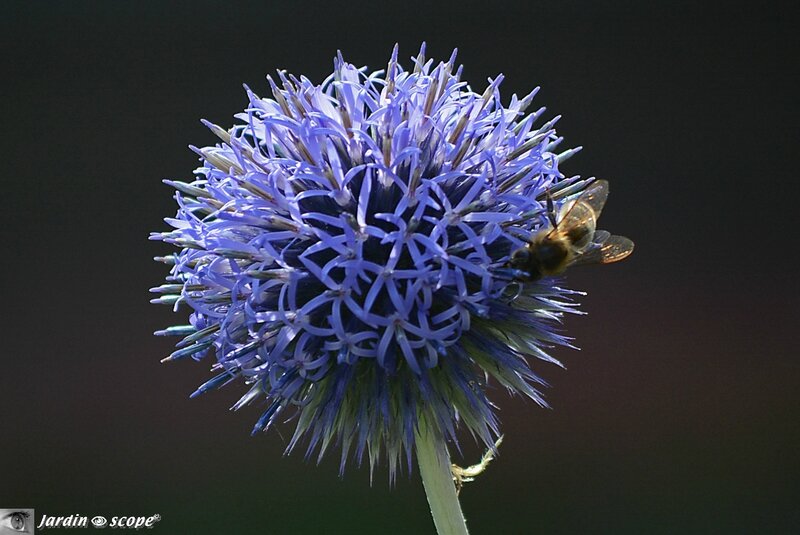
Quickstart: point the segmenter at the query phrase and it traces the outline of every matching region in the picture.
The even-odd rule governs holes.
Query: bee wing
[[[600,264],[604,264],[616,262],[625,258],[633,252],[634,244],[631,240],[625,237],[616,235],[610,235],[605,231],[598,231],[595,235],[595,240],[586,251],[577,256],[571,265]],[[600,234],[601,241],[597,241],[598,234]]]
[[[608,196],[609,189],[607,180],[595,180],[575,199],[567,212],[560,219],[558,223],[558,227],[550,231],[550,236],[554,235],[561,228],[571,228],[581,223],[592,216],[596,219],[599,217]],[[587,210],[587,206],[592,210]]]
[[[595,233],[592,241],[597,244],[603,244],[611,236],[610,232],[603,230],[597,230]]]
[[[583,202],[589,205],[595,213],[598,218],[608,197],[609,189],[608,181],[604,180],[594,180],[584,191],[578,198],[576,204],[579,202]]]

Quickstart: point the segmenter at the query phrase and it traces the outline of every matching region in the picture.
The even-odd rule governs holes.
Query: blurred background
[[[796,150],[798,69],[787,58],[798,46],[795,21],[777,6],[700,6],[693,2],[396,2],[89,2],[4,2],[0,25],[0,170],[0,236],[2,240],[2,341],[0,345],[0,507],[34,507],[39,515],[161,515],[158,533],[307,534],[434,533],[423,491],[416,473],[389,488],[384,464],[371,483],[368,468],[351,466],[340,479],[335,455],[316,466],[299,455],[282,456],[290,429],[249,437],[259,410],[227,411],[242,391],[235,386],[189,401],[188,394],[209,376],[210,362],[160,365],[174,340],[152,337],[153,330],[183,322],[184,314],[149,304],[148,288],[160,284],[167,270],[150,259],[172,249],[146,238],[176,212],[171,190],[160,179],[190,179],[198,158],[186,147],[217,142],[198,120],[202,117],[227,127],[246,103],[242,82],[266,96],[265,75],[280,67],[320,82],[330,71],[337,48],[349,62],[382,70],[396,41],[406,66],[424,39],[430,56],[445,60],[456,46],[466,79],[478,91],[502,71],[504,99],[543,86],[533,105],[546,105],[567,145],[586,147],[563,167],[566,173],[608,178],[613,188],[601,225],[636,241],[635,255],[619,265],[570,271],[568,285],[587,292],[582,308],[589,316],[568,318],[567,329],[583,350],[556,352],[568,371],[541,363],[552,411],[496,391],[506,440],[490,470],[462,491],[462,504],[473,534],[665,533],[800,533],[800,368],[796,341],[798,285],[791,260],[797,246]],[[467,440],[461,464],[475,463],[482,451]]]

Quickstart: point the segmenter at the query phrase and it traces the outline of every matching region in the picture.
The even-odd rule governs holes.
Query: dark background
[[[483,90],[486,78],[504,72],[503,96],[543,86],[535,102],[564,117],[557,128],[570,144],[586,148],[565,166],[565,172],[611,179],[612,192],[602,226],[635,239],[637,252],[621,265],[570,272],[569,285],[588,292],[582,303],[589,316],[568,318],[568,328],[583,351],[558,351],[569,371],[543,365],[537,369],[554,385],[546,393],[553,411],[497,393],[506,437],[499,460],[461,495],[472,533],[800,533],[800,411],[796,264],[789,263],[798,243],[796,146],[798,142],[795,20],[777,7],[696,6],[693,2],[529,2],[525,6],[494,3],[318,2],[2,2],[0,68],[0,235],[2,239],[2,339],[0,349],[0,507],[35,507],[38,514],[162,515],[159,533],[434,533],[417,475],[387,487],[385,465],[379,468],[371,488],[368,469],[351,467],[340,480],[334,455],[318,467],[297,455],[282,457],[289,429],[250,438],[257,411],[227,412],[242,390],[236,386],[190,401],[187,395],[208,376],[208,362],[161,365],[173,342],[150,334],[185,317],[149,303],[148,287],[160,284],[166,269],[150,259],[171,249],[146,239],[176,207],[162,178],[189,179],[198,159],[185,146],[217,142],[198,120],[204,117],[227,127],[246,103],[242,82],[266,96],[265,75],[278,67],[322,81],[338,48],[349,62],[384,69],[393,44],[399,41],[405,66],[425,39],[431,56],[445,60],[456,45],[472,88]],[[464,465],[477,461],[481,449],[469,447]]]

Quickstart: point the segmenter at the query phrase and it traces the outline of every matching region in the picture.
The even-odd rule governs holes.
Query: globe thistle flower
[[[400,67],[396,46],[385,71],[369,72],[335,58],[333,74],[319,84],[281,72],[268,79],[272,97],[262,98],[245,86],[250,104],[229,130],[204,121],[221,143],[193,149],[203,162],[192,182],[164,180],[176,190],[177,216],[165,220],[173,229],[152,236],[180,248],[177,253],[156,259],[172,265],[167,283],[155,289],[157,303],[189,306],[189,323],[155,333],[183,337],[167,360],[213,358],[216,375],[198,388],[192,397],[232,383],[248,385],[233,410],[254,403],[264,406],[252,433],[263,431],[282,419],[295,421],[288,451],[304,442],[306,454],[320,457],[334,445],[340,449],[342,470],[351,452],[359,462],[367,455],[371,468],[384,455],[392,479],[403,457],[409,462],[421,439],[457,445],[457,429],[463,427],[492,449],[500,427],[489,393],[492,381],[545,407],[539,389],[544,383],[530,367],[535,360],[559,364],[548,352],[552,347],[571,345],[558,327],[564,313],[575,311],[572,294],[551,277],[521,284],[508,259],[547,223],[546,199],[560,205],[584,189],[590,181],[563,175],[558,166],[580,149],[557,151],[562,139],[553,130],[558,117],[541,123],[545,108],[527,112],[537,90],[504,106],[499,92],[502,76],[490,80],[484,92],[476,93],[462,80],[455,52],[446,63],[426,60],[423,47],[408,71]]]

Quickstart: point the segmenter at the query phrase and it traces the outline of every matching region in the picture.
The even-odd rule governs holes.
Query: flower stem
[[[420,421],[420,428],[417,432],[416,439],[416,453],[422,479],[426,494],[438,535],[468,535],[466,524],[460,505],[453,480],[450,458],[444,438],[439,434],[434,432]]]

